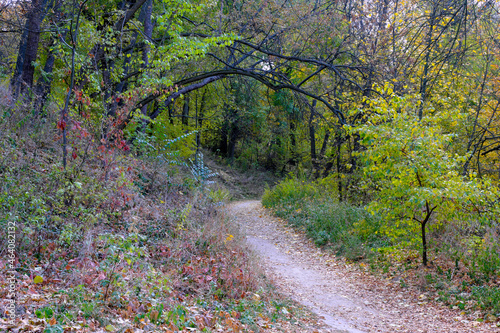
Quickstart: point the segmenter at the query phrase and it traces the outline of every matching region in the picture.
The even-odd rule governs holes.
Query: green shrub
[[[357,207],[350,204],[332,199],[337,197],[330,182],[322,180],[311,183],[305,182],[295,179],[289,179],[282,182],[272,189],[267,189],[262,200],[263,205],[273,209],[274,214],[285,219],[292,225],[300,228],[304,228],[308,236],[319,246],[329,245],[335,250],[337,254],[342,255],[351,260],[358,260],[367,256],[371,253],[370,249],[388,245],[388,241],[379,232],[381,221],[379,217],[369,214],[361,207]]]
[[[481,286],[472,287],[472,292],[473,298],[477,300],[479,305],[482,309],[487,311],[491,311],[496,314],[500,314],[500,289],[497,287]]]
[[[270,189],[266,189],[262,199],[263,206],[273,208],[276,206],[286,204],[293,204],[306,199],[311,200],[315,198],[320,193],[314,184],[304,182],[297,179],[289,179],[279,183],[276,187],[271,190]]]
[[[472,236],[470,240],[467,242],[467,256],[464,256],[463,261],[468,268],[468,274],[474,283],[481,284],[484,282],[488,282],[496,277],[500,272],[500,248],[496,240],[492,239],[483,238],[476,236]]]

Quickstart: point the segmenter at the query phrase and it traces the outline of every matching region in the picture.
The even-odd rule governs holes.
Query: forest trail
[[[478,322],[466,320],[457,312],[428,301],[424,294],[401,288],[397,279],[385,280],[371,276],[337,258],[333,255],[318,248],[299,231],[285,225],[284,221],[270,215],[261,205],[258,200],[233,202],[229,207],[230,212],[246,237],[248,243],[261,260],[266,274],[277,286],[281,292],[315,312],[329,328],[322,332],[418,332],[435,333],[454,332],[500,332],[500,330]]]

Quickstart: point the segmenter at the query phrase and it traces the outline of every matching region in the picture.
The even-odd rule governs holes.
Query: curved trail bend
[[[266,274],[273,279],[281,292],[309,308],[323,319],[324,323],[330,327],[329,332],[350,332],[354,333],[367,332],[458,332],[500,332],[498,329],[465,320],[456,313],[443,306],[435,306],[419,299],[417,294],[402,291],[394,281],[386,281],[369,276],[337,259],[332,255],[317,248],[299,232],[285,225],[283,221],[269,215],[262,207],[259,201],[240,201],[230,205],[229,210],[246,236],[248,244],[255,251],[262,261]]]

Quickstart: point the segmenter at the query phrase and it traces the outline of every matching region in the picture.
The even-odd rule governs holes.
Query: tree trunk
[[[342,191],[343,187],[341,173],[341,147],[342,149],[341,142],[341,134],[339,130],[337,133],[337,141],[336,139],[337,149],[336,160],[337,174],[338,188],[339,202],[343,202],[343,195]]]
[[[152,40],[153,27],[151,18],[152,14],[152,0],[147,0],[142,8],[140,15],[140,19],[143,23],[144,29],[144,37],[148,40]],[[143,64],[142,67],[144,71],[149,67],[149,60],[150,46],[146,42],[142,55]],[[145,133],[148,122],[143,118],[141,126],[141,132]],[[144,105],[141,109],[141,113],[145,116],[148,116],[147,105]]]
[[[238,111],[236,109],[232,109],[231,112],[231,116],[230,118],[231,120],[229,136],[228,149],[228,154],[227,156],[229,160],[230,164],[232,164],[234,160],[237,141],[240,135],[239,120],[237,114]]]
[[[184,103],[183,107],[182,116],[182,124],[187,127],[189,123],[189,96],[187,95],[185,95]]]
[[[28,32],[28,27],[30,23],[29,21],[26,21],[24,30],[23,31],[19,45],[18,53],[14,73],[11,81],[11,85],[14,96],[18,96],[20,92],[21,82],[21,78],[23,67],[25,52],[26,52]]]
[[[25,49],[21,79],[20,93],[23,94],[28,92],[33,88],[33,84],[35,67],[33,63],[36,61],[39,41],[41,31],[39,30],[45,14],[44,8],[48,0],[33,0],[31,10],[27,18],[28,22],[28,30],[26,50]]]
[[[206,104],[206,89],[205,89],[202,96],[201,103],[199,111],[198,124],[199,128],[201,129],[203,125],[204,115]]]
[[[40,28],[42,22],[46,14],[48,0],[33,0],[29,12],[27,16],[24,30],[20,41],[15,71],[11,82],[14,94],[16,96],[30,92],[33,87],[34,76],[35,68],[33,64],[36,61],[39,41],[41,31]]]
[[[463,166],[462,176],[468,175],[469,165],[473,158],[477,150],[480,145],[482,146],[484,136],[486,133],[486,131],[482,131],[479,138],[476,137],[479,117],[482,109],[483,104],[484,92],[491,63],[492,62],[488,61],[485,66],[485,68],[481,85],[479,100],[476,107],[476,113],[472,129],[469,136],[466,152],[470,154],[469,155]],[[488,128],[496,112],[496,108],[495,108],[488,124]],[[474,140],[477,140],[476,144],[472,148]],[[479,156],[478,158],[478,164],[479,162]]]
[[[228,152],[228,157],[230,164],[233,164],[235,154],[235,150],[237,142],[238,135],[237,130],[231,130],[230,137],[229,135]]]
[[[220,129],[220,133],[219,150],[221,156],[227,157],[228,147],[228,141],[229,121],[225,119]]]
[[[172,126],[174,123],[173,111],[174,105],[173,103],[167,105],[169,121],[169,122]]]
[[[108,52],[104,50],[103,45],[99,44],[94,47],[94,62],[95,67],[101,71],[102,77],[102,83],[101,91],[103,92],[104,96],[105,105],[107,106],[106,115],[113,118],[116,117],[116,109],[112,107],[114,103],[110,99],[112,91],[111,90],[111,84],[110,64],[108,60]]]
[[[123,75],[125,76],[129,73],[131,61],[132,59],[132,50],[131,50],[126,53],[127,55],[124,60],[123,68]],[[120,94],[125,90],[126,90],[128,85],[127,81],[123,80],[117,84],[114,90],[114,95],[116,96]],[[113,99],[112,104],[110,108],[110,114],[116,114],[118,107],[122,102],[122,100],[118,101],[115,99]],[[136,32],[132,40],[131,45],[135,44],[137,40],[138,33]],[[140,111],[144,113],[147,109],[145,111],[142,107]]]
[[[319,178],[320,176],[321,169],[323,168],[323,171],[325,171],[327,166],[323,167],[324,164],[324,159],[329,139],[330,135],[330,131],[327,129],[324,137],[321,149],[319,153],[316,158],[317,158],[317,170],[315,174],[315,178]]]
[[[52,74],[55,61],[54,51],[49,51],[43,70],[42,74],[38,80],[35,89],[35,111],[37,115],[42,112],[48,97],[50,93],[53,76]],[[53,40],[49,47],[50,49],[54,44]]]
[[[203,123],[204,110],[205,106],[206,98],[206,90],[205,88],[202,95],[200,107],[198,109],[197,96],[196,103],[196,131],[197,129],[196,136],[196,144],[197,148],[196,155],[197,155],[201,148],[201,130]]]
[[[150,40],[153,38],[153,24],[151,21],[151,15],[153,15],[153,0],[147,0],[143,7],[139,16],[139,20],[143,21],[144,29],[144,35],[145,39]],[[149,53],[151,49],[147,43],[142,52],[142,60],[143,62],[142,67],[145,71],[149,66]],[[141,109],[142,114],[146,116],[148,115],[148,106],[144,105]],[[142,131],[145,132],[146,130],[147,122],[143,120],[142,125]]]
[[[427,266],[428,263],[427,250],[426,229],[425,231],[426,226],[430,219],[433,212],[437,207],[437,206],[430,208],[429,204],[426,200],[426,205],[425,210],[426,214],[424,219],[421,221],[419,221],[421,226],[422,251],[423,266]],[[422,183],[417,173],[417,179],[419,183],[420,186],[422,186]]]
[[[290,138],[291,146],[291,157],[289,161],[290,165],[297,165],[298,159],[297,147],[296,138],[295,132],[296,128],[295,122],[291,119],[290,118],[289,123]]]
[[[353,136],[353,147],[350,160],[351,166],[350,172],[352,175],[357,168],[357,158],[356,154],[352,154],[359,152],[361,148],[360,141],[361,139],[359,134],[355,133]]]
[[[425,232],[426,224],[425,222],[422,222],[421,225],[422,247],[423,253],[422,251],[423,265],[426,266],[427,266],[428,262],[427,253],[426,231]]]
[[[310,152],[313,171],[316,179],[319,171],[318,163],[317,162],[316,149],[315,128],[314,124],[313,123],[315,110],[314,109],[316,105],[316,100],[314,100],[311,107],[311,111],[309,121],[309,126],[310,148]]]
[[[324,155],[325,155],[329,139],[330,135],[330,130],[328,129],[326,129],[326,131],[322,145],[322,147],[318,156],[318,157],[320,160],[323,159]]]

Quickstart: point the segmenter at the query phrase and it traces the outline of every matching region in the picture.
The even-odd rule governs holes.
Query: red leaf
[[[58,121],[57,124],[57,128],[61,130],[64,130],[66,127],[66,121],[63,119],[62,119]]]

